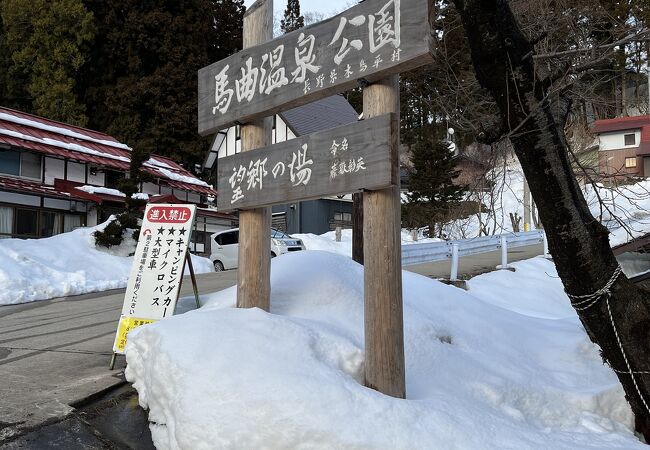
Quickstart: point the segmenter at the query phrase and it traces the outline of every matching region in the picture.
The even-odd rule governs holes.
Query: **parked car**
[[[215,271],[238,268],[239,228],[214,233],[211,236],[211,252],[210,259],[213,263]],[[279,230],[271,229],[271,257],[275,257],[289,252],[296,251],[305,250],[306,248],[301,240],[293,237]]]

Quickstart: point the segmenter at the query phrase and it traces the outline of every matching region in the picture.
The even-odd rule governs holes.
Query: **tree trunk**
[[[533,63],[533,46],[520,30],[506,0],[454,0],[461,17],[470,46],[473,63],[479,83],[490,92],[499,108],[505,130],[511,132],[510,139],[522,167],[548,237],[549,248],[566,291],[573,295],[592,294],[602,288],[614,274],[618,265],[609,246],[608,232],[591,214],[571,169],[563,127],[567,103],[551,103],[548,97],[559,98],[557,93],[547,97],[549,87],[547,82],[537,77]],[[591,340],[602,348],[602,357],[616,372],[635,415],[637,430],[650,442],[650,375],[641,373],[631,375],[630,371],[650,371],[648,347],[650,340],[650,293],[638,288],[621,273],[611,287],[611,296],[601,296],[593,304],[574,301],[575,309]]]

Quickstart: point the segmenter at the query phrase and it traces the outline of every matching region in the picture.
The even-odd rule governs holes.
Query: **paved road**
[[[490,271],[495,270],[496,266],[501,263],[501,250],[497,251],[459,258],[459,268],[458,270],[459,278],[468,279],[476,275]],[[434,278],[450,278],[451,260],[441,262],[411,265],[403,268],[407,270]],[[543,244],[536,244],[534,245],[508,249],[508,262],[518,261],[534,257],[543,254]]]
[[[114,371],[109,371],[108,366],[117,323],[122,305],[124,289],[18,305],[0,307],[0,448],[2,440],[24,430],[36,427],[48,421],[56,421],[66,416],[77,401],[123,382],[124,358],[120,357]],[[493,270],[500,261],[500,252],[486,254],[460,259],[459,273],[465,277]],[[197,275],[200,293],[214,292],[236,284],[237,271],[228,271],[215,274]],[[406,269],[436,278],[449,277],[450,262],[446,261],[405,267]],[[510,249],[509,261],[526,259],[542,253],[542,245]],[[191,284],[186,277],[180,297],[191,297],[181,304],[186,308],[193,303]]]
[[[88,294],[67,298],[0,307],[0,440],[24,429],[28,429],[47,421],[60,419],[72,410],[70,405],[93,394],[119,384],[123,381],[124,358],[120,357],[114,371],[108,370],[112,347],[124,295],[124,289],[100,293]],[[236,271],[229,271],[216,274],[205,274],[197,276],[200,293],[217,291],[236,284]],[[181,296],[193,296],[191,282],[186,277],[181,292]]]

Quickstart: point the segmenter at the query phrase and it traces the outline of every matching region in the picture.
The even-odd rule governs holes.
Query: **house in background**
[[[46,119],[6,108],[0,107],[0,237],[38,238],[52,236],[82,226],[93,226],[106,220],[110,215],[124,211],[124,195],[117,189],[119,181],[129,175],[130,148],[112,137],[102,133]],[[169,158],[153,155],[142,169],[153,177],[153,182],[143,183],[139,189],[154,201],[200,204],[193,250],[200,253],[210,250],[205,248],[209,234],[237,225],[236,218],[208,209],[207,199],[217,194],[212,188]]]
[[[602,177],[617,179],[628,177],[650,177],[650,115],[637,116],[600,120],[596,120],[593,125],[593,131],[597,134],[599,143],[598,158],[599,173]]]
[[[321,234],[334,229],[338,226],[345,228],[352,228],[352,201],[350,195],[339,197],[327,197],[320,199],[272,206],[272,226],[289,233],[308,233]],[[357,121],[358,114],[342,95],[336,95],[273,115],[272,144]],[[211,171],[214,180],[216,178],[218,159],[241,152],[240,127],[236,126],[217,132],[212,146],[204,162],[204,169]]]

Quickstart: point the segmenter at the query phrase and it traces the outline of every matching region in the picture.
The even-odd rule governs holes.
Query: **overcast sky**
[[[301,13],[304,14],[310,12],[312,12],[324,14],[325,18],[332,16],[357,3],[355,0],[300,0]],[[274,9],[276,17],[281,16],[281,15],[286,7],[287,1],[285,0],[274,0]],[[254,0],[245,0],[245,4],[247,7],[254,3]]]

